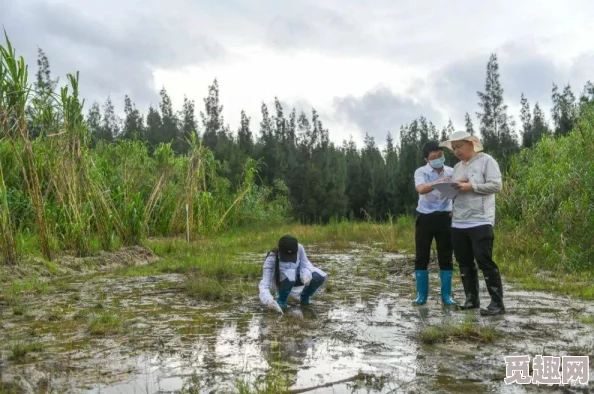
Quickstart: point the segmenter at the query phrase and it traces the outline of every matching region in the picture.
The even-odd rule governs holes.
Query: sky
[[[351,137],[360,145],[368,132],[381,146],[390,130],[396,137],[401,126],[423,115],[440,129],[451,119],[456,129],[464,129],[464,113],[470,113],[476,128],[477,92],[484,89],[487,61],[492,53],[497,54],[506,103],[512,116],[519,120],[520,97],[523,92],[532,106],[537,101],[548,113],[553,82],[562,87],[570,83],[577,97],[587,81],[594,79],[594,2],[587,0],[545,1],[405,0],[327,0],[323,1],[235,0],[200,1],[194,0],[61,0],[0,0],[0,21],[18,54],[24,56],[34,77],[38,47],[49,57],[53,77],[60,77],[60,86],[66,82],[66,73],[80,72],[81,91],[87,111],[93,101],[103,103],[109,94],[121,115],[126,93],[145,115],[149,106],[158,106],[160,89],[165,86],[176,110],[181,108],[184,96],[195,101],[198,115],[210,84],[217,78],[225,121],[233,131],[238,128],[242,108],[250,118],[252,131],[258,134],[262,102],[272,107],[276,96],[288,112],[292,108],[309,113],[315,107],[329,132],[331,140],[339,144]]]

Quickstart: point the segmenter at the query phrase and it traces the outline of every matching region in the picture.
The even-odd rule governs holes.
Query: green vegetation
[[[594,325],[594,315],[582,315],[578,317],[578,321],[579,321],[584,324],[589,325]]]
[[[467,318],[462,322],[458,323],[448,323],[441,325],[433,325],[425,327],[419,332],[419,340],[425,344],[430,344],[443,343],[452,340],[471,342],[488,343],[492,342],[498,338],[501,334],[492,327],[479,325],[474,321],[474,317],[469,314]]]
[[[96,336],[103,336],[118,333],[122,325],[121,319],[115,314],[103,313],[98,316],[94,317],[90,320],[89,327],[89,331],[91,335]]]
[[[213,234],[249,223],[282,221],[287,210],[286,197],[280,192],[256,183],[257,162],[247,157],[241,168],[241,175],[234,184],[221,175],[220,163],[194,134],[188,139],[185,154],[179,155],[172,150],[172,141],[149,148],[144,142],[137,140],[120,140],[114,143],[91,143],[89,127],[82,114],[83,102],[79,99],[78,75],[68,75],[69,84],[56,93],[48,90],[49,82],[43,84],[43,78],[34,86],[29,85],[25,59],[18,57],[7,38],[6,45],[0,47],[0,244],[5,264],[16,265],[21,259],[24,251],[42,254],[47,261],[53,260],[58,252],[64,251],[80,256],[87,256],[98,249],[111,250],[120,246],[137,244],[147,237],[184,235],[194,238],[202,234]]]
[[[594,155],[594,105],[582,106],[581,113],[575,129],[564,138],[545,137],[534,149],[525,150],[514,159],[506,189],[500,204],[500,214],[512,227],[518,229],[514,234],[520,241],[513,243],[521,248],[521,255],[539,261],[539,267],[557,271],[593,270],[594,266],[594,243],[591,238],[594,233],[594,223],[591,219],[594,215],[594,166],[592,162]]]
[[[83,256],[128,245],[145,244],[162,258],[152,265],[119,269],[115,275],[145,275],[169,272],[190,273],[185,288],[200,299],[229,299],[227,288],[238,279],[249,281],[260,275],[260,264],[245,264],[239,256],[246,251],[266,253],[282,233],[292,232],[305,244],[324,242],[326,248],[343,249],[355,243],[381,242],[385,251],[413,250],[414,244],[414,221],[410,216],[418,199],[411,180],[415,169],[424,164],[420,149],[429,139],[443,139],[456,128],[450,123],[440,131],[424,116],[401,128],[398,144],[389,133],[383,152],[369,135],[359,150],[352,140],[339,147],[332,142],[315,109],[309,117],[293,110],[287,117],[278,98],[272,115],[263,104],[259,138],[254,138],[246,113],[235,136],[224,122],[217,81],[210,85],[200,126],[194,117],[194,102],[185,99],[182,111],[177,115],[164,87],[161,91],[161,104],[144,118],[128,96],[125,101],[125,118],[121,129],[110,97],[102,111],[94,102],[85,118],[84,103],[79,96],[78,74],[68,74],[67,85],[59,88],[51,76],[47,56],[41,51],[35,83],[29,83],[27,64],[7,40],[0,48],[0,243],[3,270],[7,267],[14,271],[2,272],[2,300],[14,305],[25,292],[47,292],[60,287],[60,282],[48,283],[46,277],[60,274],[59,255],[64,254]],[[552,290],[593,300],[594,225],[590,219],[594,214],[591,191],[593,183],[594,84],[588,83],[578,101],[568,86],[553,89],[553,124],[550,129],[537,102],[532,112],[527,99],[522,96],[522,151],[504,102],[497,56],[490,56],[484,91],[479,93],[478,127],[488,152],[498,159],[504,172],[505,187],[498,201],[495,255],[505,278],[516,279],[527,289]],[[386,271],[378,267],[372,274],[377,280],[386,277]],[[290,217],[314,226],[286,224]],[[466,118],[466,130],[475,133],[470,116]],[[447,164],[454,165],[456,159],[447,151]]]
[[[15,361],[23,361],[27,355],[32,352],[39,352],[43,351],[43,346],[41,343],[33,342],[27,342],[19,341],[11,344],[11,352],[8,359]]]

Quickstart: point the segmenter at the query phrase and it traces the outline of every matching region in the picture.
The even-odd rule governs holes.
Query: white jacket
[[[292,281],[296,281],[298,271],[301,281],[311,279],[314,272],[318,273],[324,278],[328,275],[323,271],[316,267],[309,261],[302,245],[298,243],[298,253],[296,263],[279,262],[280,274],[280,280],[287,278]],[[276,254],[272,251],[265,260],[263,267],[263,275],[259,285],[259,297],[262,304],[265,305],[271,300],[275,300],[270,291],[279,292],[276,287],[274,270],[275,266]],[[304,287],[303,285],[293,287],[290,296],[298,298]]]
[[[453,215],[452,220],[455,222],[489,222],[494,225],[495,223],[495,195],[502,190],[502,175],[498,163],[490,155],[480,152],[466,163],[463,161],[458,162],[454,167],[453,180],[467,179],[472,186],[472,191],[458,193],[453,201]]]

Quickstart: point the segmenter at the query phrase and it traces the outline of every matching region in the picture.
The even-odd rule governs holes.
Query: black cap
[[[297,260],[298,244],[298,240],[294,237],[289,235],[285,235],[278,240],[279,260],[283,262],[296,262]]]
[[[433,151],[442,151],[444,150],[440,147],[438,142],[434,141],[429,141],[431,142],[426,143],[423,148],[423,152],[424,158],[428,158],[429,154]]]

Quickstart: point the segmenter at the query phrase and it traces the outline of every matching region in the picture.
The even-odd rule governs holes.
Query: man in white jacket
[[[303,247],[294,236],[285,235],[278,240],[278,247],[269,252],[264,262],[262,279],[259,284],[259,297],[262,304],[281,313],[283,308],[287,307],[287,299],[289,295],[300,299],[301,305],[310,305],[310,299],[322,286],[326,282],[328,275],[309,261]],[[271,290],[277,293],[276,302],[272,295]]]
[[[476,264],[481,269],[491,301],[487,308],[480,310],[481,315],[498,315],[505,312],[503,300],[503,287],[499,269],[492,257],[494,238],[495,212],[496,207],[495,197],[502,189],[502,175],[498,164],[493,157],[483,152],[483,146],[479,139],[464,131],[457,131],[449,139],[440,144],[450,149],[460,161],[455,165],[452,177],[454,181],[458,181],[457,188],[459,192],[453,200],[452,237],[455,257],[459,264],[466,300],[460,309],[472,309],[480,307],[478,274]]]

